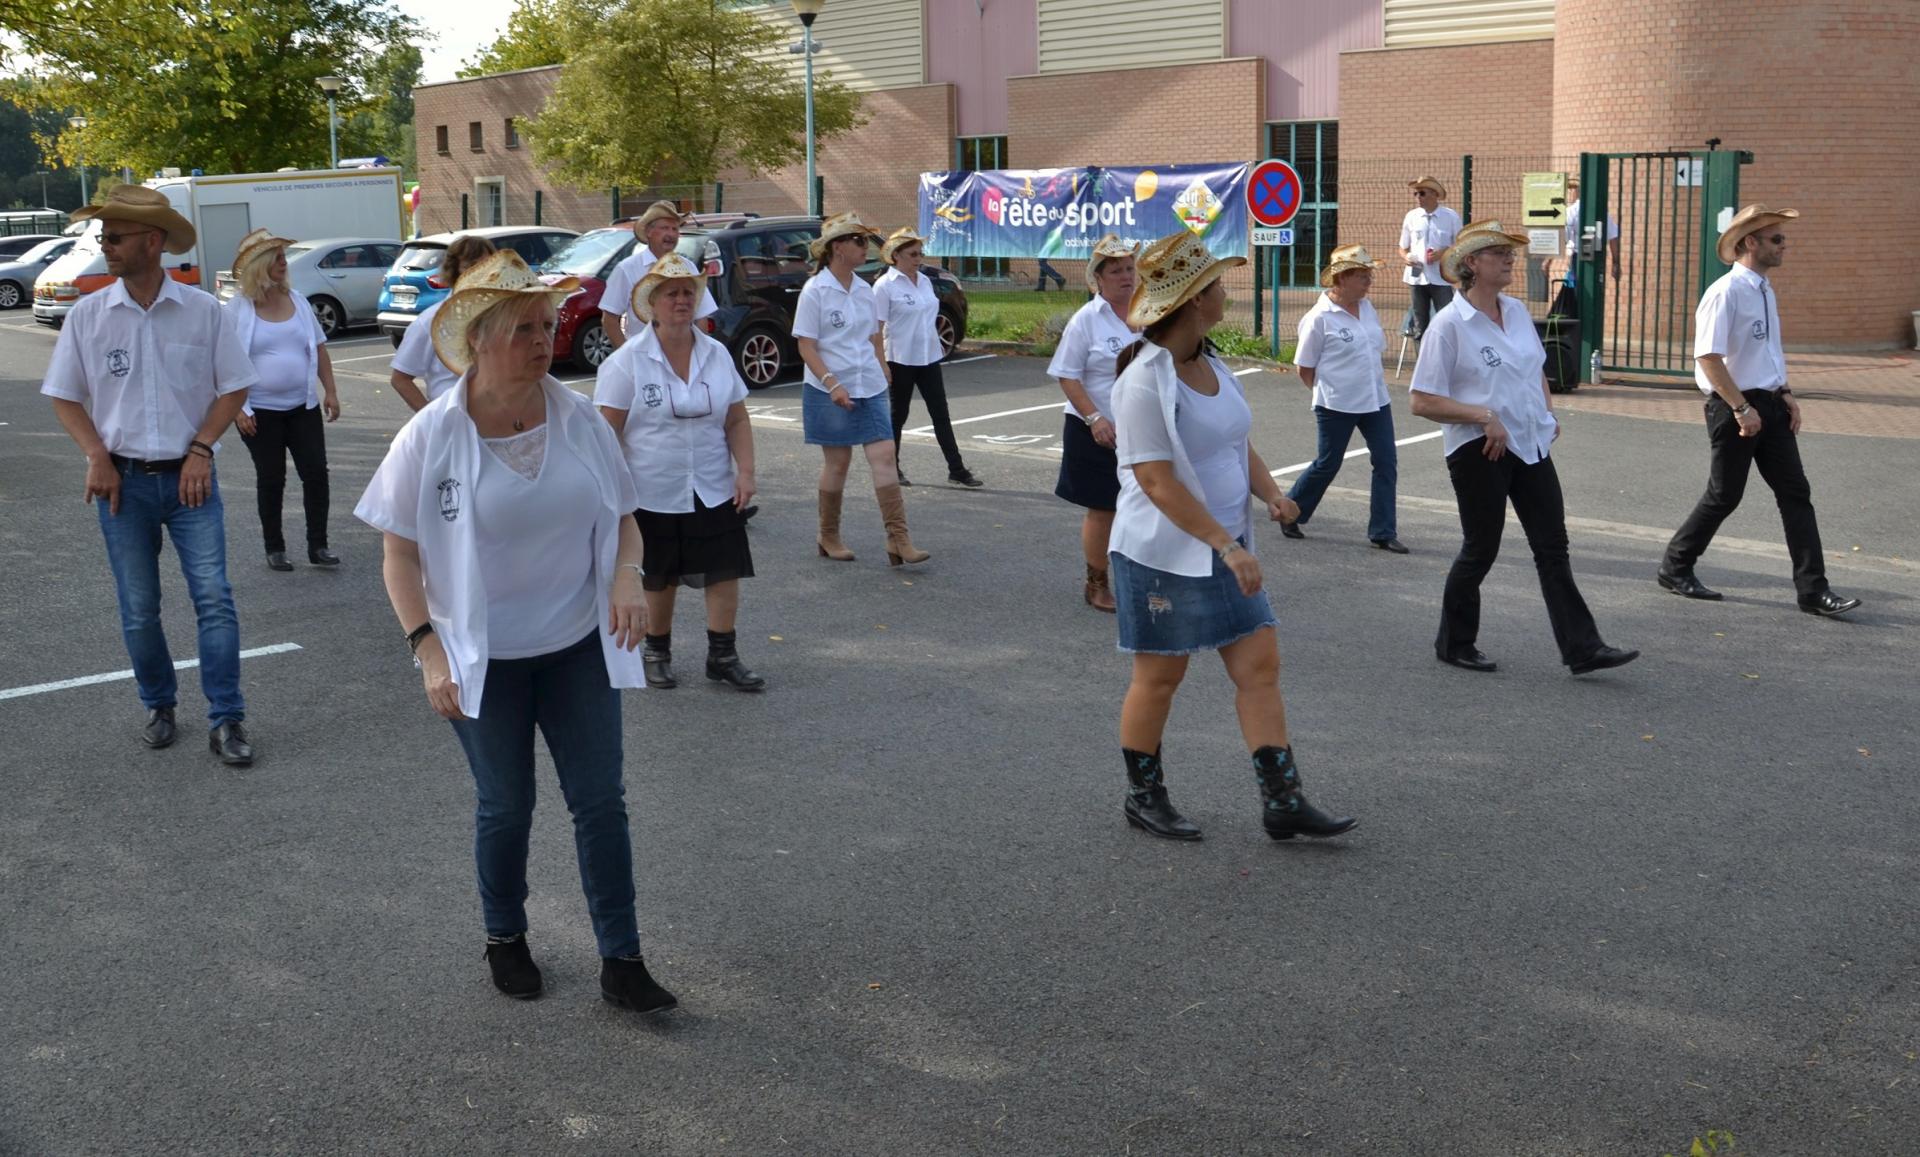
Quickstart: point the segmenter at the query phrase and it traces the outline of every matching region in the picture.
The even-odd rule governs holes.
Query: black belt
[[[111,453],[110,458],[117,468],[123,470],[136,470],[141,473],[151,475],[180,472],[187,460],[183,457],[167,460],[139,460]]]

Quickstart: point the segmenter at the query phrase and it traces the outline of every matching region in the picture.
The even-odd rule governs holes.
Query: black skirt
[[[694,511],[683,513],[661,513],[641,509],[634,512],[643,540],[643,589],[657,591],[677,585],[698,589],[755,575],[744,521],[731,499],[718,507],[707,507],[696,494]]]
[[[1120,490],[1116,449],[1101,446],[1093,437],[1090,428],[1076,415],[1069,414],[1064,417],[1062,440],[1062,460],[1055,491],[1056,495],[1072,503],[1092,510],[1115,511]]]

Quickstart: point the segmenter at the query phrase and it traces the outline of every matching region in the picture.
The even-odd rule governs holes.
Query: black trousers
[[[267,553],[283,552],[287,549],[282,526],[282,510],[286,478],[286,458],[290,451],[303,491],[308,549],[322,549],[328,545],[327,524],[330,498],[322,410],[316,407],[281,411],[257,409],[254,414],[256,430],[252,436],[242,435],[257,470],[257,506]]]
[[[1453,287],[1446,285],[1416,285],[1410,286],[1412,311],[1412,336],[1417,340],[1422,337],[1431,319],[1432,314],[1450,305],[1454,294]]]
[[[918,366],[888,362],[891,375],[890,399],[893,434],[898,459],[901,437],[909,416],[913,394],[917,387],[924,400],[938,444],[946,459],[950,475],[963,472],[965,467],[952,427],[941,369],[938,363]]]
[[[1479,588],[1497,556],[1509,500],[1522,526],[1532,553],[1553,633],[1564,663],[1571,665],[1589,657],[1603,645],[1595,621],[1575,583],[1571,569],[1562,493],[1551,457],[1529,466],[1510,451],[1494,462],[1483,455],[1484,439],[1476,439],[1448,456],[1447,465],[1458,503],[1464,541],[1446,579],[1436,650],[1443,657],[1470,650],[1476,642],[1480,617]]]
[[[1816,516],[1785,400],[1775,391],[1752,390],[1743,394],[1762,421],[1760,433],[1748,439],[1740,436],[1737,418],[1718,395],[1705,402],[1705,415],[1711,450],[1707,490],[1668,544],[1663,564],[1670,573],[1688,573],[1705,551],[1719,528],[1741,503],[1751,466],[1756,465],[1775,496],[1792,562],[1794,586],[1801,600],[1816,596],[1828,588]]]

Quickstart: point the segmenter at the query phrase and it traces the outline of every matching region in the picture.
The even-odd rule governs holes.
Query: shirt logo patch
[[[447,478],[438,484],[441,517],[448,522],[456,521],[460,513],[459,481],[452,478]]]
[[[1483,361],[1488,367],[1495,368],[1500,367],[1503,363],[1498,353],[1490,346],[1483,346],[1480,351]]]
[[[1764,341],[1768,338],[1767,323],[1763,320],[1755,320],[1752,326],[1752,336],[1755,341]]]
[[[109,372],[115,377],[126,377],[130,371],[130,357],[127,351],[123,349],[115,349],[108,352],[107,361]]]
[[[1336,335],[1344,342],[1348,343],[1352,343],[1354,339],[1351,329],[1342,328],[1335,331]]]
[[[846,325],[846,320],[842,311],[836,309],[828,312],[827,319],[830,325],[836,329],[843,329]]]
[[[657,408],[663,403],[663,392],[660,386],[656,384],[647,384],[641,387],[642,398],[645,405],[651,408]]]
[[[1122,347],[1121,339],[1110,335],[1106,340],[1109,352],[1117,355],[1121,351]]]

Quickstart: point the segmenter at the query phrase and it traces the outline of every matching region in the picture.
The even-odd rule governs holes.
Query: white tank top
[[[486,439],[473,495],[475,539],[487,604],[488,658],[493,659],[527,658],[559,651],[579,641],[597,625],[597,604],[593,581],[595,515],[601,498],[587,465],[562,445],[548,442],[548,423],[506,438]]]

